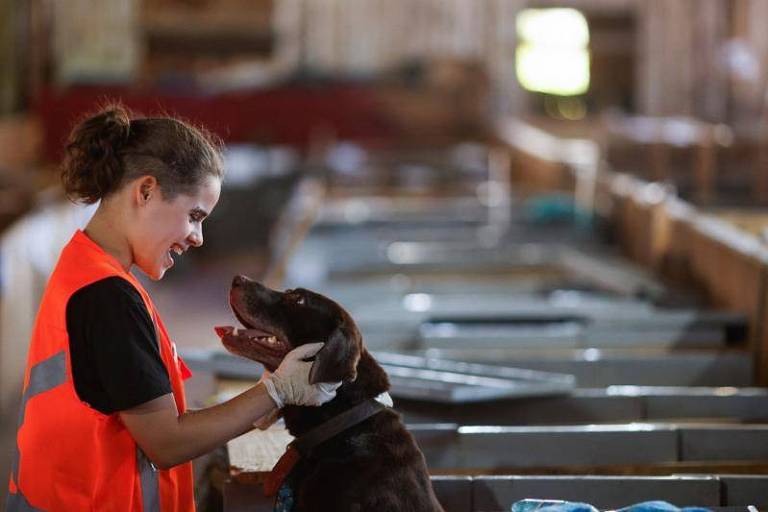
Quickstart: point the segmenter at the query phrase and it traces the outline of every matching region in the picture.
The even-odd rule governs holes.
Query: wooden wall
[[[739,72],[730,74],[728,84],[732,90],[733,114],[734,120],[741,123],[766,122],[766,94],[768,90],[768,30],[766,30],[766,21],[768,17],[768,2],[761,0],[732,0],[728,3],[732,4],[731,29],[734,41],[739,44],[733,48],[746,61]]]
[[[690,115],[718,122],[740,117],[753,119],[762,106],[768,78],[768,33],[763,25],[768,16],[768,4],[763,0],[534,0],[260,0],[255,5],[269,5],[261,11],[271,14],[272,30],[276,36],[272,56],[286,72],[303,66],[329,73],[369,74],[389,70],[415,58],[472,60],[485,65],[497,92],[492,108],[495,113],[525,113],[532,98],[520,88],[515,76],[514,58],[517,41],[515,18],[520,9],[531,7],[570,6],[588,13],[606,13],[634,18],[635,44],[634,92],[638,115]],[[29,63],[11,64],[16,71],[26,76],[51,67],[61,79],[100,63],[118,77],[134,73],[147,36],[156,27],[143,18],[144,11],[159,11],[165,4],[204,5],[198,2],[130,0],[98,2],[98,9],[86,0],[59,2],[1,0],[0,14],[25,4],[26,21],[0,15],[0,63],[7,62],[11,32],[18,32],[28,47],[21,52]],[[204,2],[206,9],[221,4],[223,12],[244,11],[230,6],[249,3],[244,0],[219,0]],[[52,42],[40,35],[52,18]],[[735,69],[734,58],[740,55],[748,60],[746,67]],[[0,87],[0,102],[3,94],[25,94],[8,87]],[[50,63],[40,52],[49,46],[54,50]],[[216,32],[216,16],[206,30]],[[9,80],[9,73],[2,73],[2,80]],[[98,14],[100,23],[90,22]],[[265,68],[276,64],[264,61]]]
[[[636,20],[636,39],[635,102],[639,115],[690,115],[712,121],[725,121],[741,103],[754,107],[758,90],[764,90],[768,52],[768,34],[762,23],[768,14],[768,3],[761,0],[614,0],[572,0],[568,2],[544,0],[284,0],[294,12],[301,12],[301,28],[293,32],[301,34],[300,53],[302,62],[319,70],[367,73],[385,70],[412,58],[454,58],[476,60],[486,65],[496,88],[497,112],[521,112],[527,110],[531,98],[521,89],[515,77],[514,56],[517,40],[515,17],[519,10],[528,7],[569,6],[590,13],[624,14]],[[760,79],[748,84],[740,83],[726,59],[727,43],[736,37],[745,48],[757,55]],[[732,94],[743,95],[743,99],[733,101]]]
[[[715,120],[722,119],[726,112],[727,104],[726,74],[718,66],[718,52],[728,33],[729,3],[718,0],[680,0],[672,2],[661,0],[649,0],[637,3],[637,11],[641,27],[638,44],[639,68],[637,89],[639,97],[640,113],[659,116],[690,115]]]
[[[711,307],[744,314],[750,323],[745,345],[755,357],[756,380],[762,385],[768,385],[768,308],[765,297],[768,287],[768,249],[759,238],[733,224],[704,213],[662,189],[660,185],[643,181],[629,176],[610,173],[602,177],[603,186],[599,190],[611,206],[602,212],[608,216],[619,244],[627,257],[666,278],[670,283],[697,292]]]

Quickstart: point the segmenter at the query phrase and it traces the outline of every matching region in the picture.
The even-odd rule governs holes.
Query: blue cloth
[[[699,507],[687,507],[679,508],[669,503],[662,501],[647,501],[620,509],[618,512],[710,512],[710,509]]]
[[[599,512],[596,508],[589,504],[574,502],[569,502],[557,500],[549,500],[527,499],[512,504],[511,512]]]
[[[562,224],[572,224],[579,227],[590,227],[592,218],[590,213],[577,205],[573,197],[569,195],[559,194],[546,194],[534,197],[524,202],[523,209],[523,213],[524,217],[527,221],[537,225]]]
[[[511,512],[598,512],[598,509],[591,505],[583,503],[552,500],[548,500],[526,499],[513,504],[511,508]],[[669,503],[662,501],[647,501],[619,509],[617,512],[712,512],[708,509],[699,507],[689,507],[679,508]]]
[[[292,512],[294,505],[294,499],[293,490],[286,480],[278,491],[273,510],[276,512]]]

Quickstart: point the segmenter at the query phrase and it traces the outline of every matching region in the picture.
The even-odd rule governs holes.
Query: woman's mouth
[[[178,244],[173,244],[166,254],[165,263],[165,267],[169,268],[173,266],[175,262],[173,255],[175,253],[178,259],[185,251],[183,247]]]

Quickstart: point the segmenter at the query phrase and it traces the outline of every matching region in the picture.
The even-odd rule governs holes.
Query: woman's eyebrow
[[[192,214],[201,216],[201,218],[205,218],[209,215],[206,211],[199,207],[195,207],[189,212]]]

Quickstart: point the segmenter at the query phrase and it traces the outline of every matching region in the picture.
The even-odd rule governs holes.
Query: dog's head
[[[234,314],[246,329],[236,329],[232,327],[217,327],[216,331],[225,347],[232,353],[260,362],[270,371],[274,371],[288,352],[301,345],[316,342],[324,342],[325,346],[317,353],[310,374],[310,383],[327,382],[354,381],[357,376],[357,366],[362,350],[362,339],[357,327],[348,313],[336,302],[317,293],[300,288],[283,291],[273,290],[243,276],[235,276],[230,291],[230,304]]]

